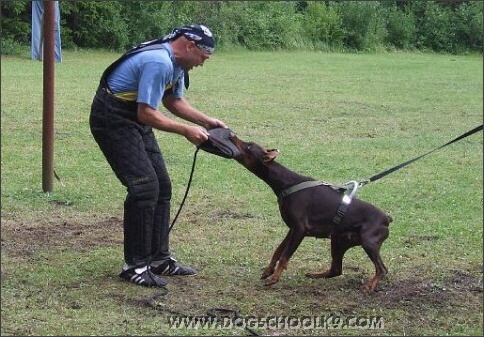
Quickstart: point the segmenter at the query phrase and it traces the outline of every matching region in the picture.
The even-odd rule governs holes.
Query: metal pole
[[[42,31],[44,44],[43,48],[43,112],[42,157],[42,187],[44,192],[51,192],[53,188],[54,169],[53,165],[54,149],[54,80],[55,46],[54,32],[55,28],[55,1],[43,1],[44,6],[43,21],[43,27]]]

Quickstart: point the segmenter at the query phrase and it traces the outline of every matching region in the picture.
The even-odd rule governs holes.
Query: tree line
[[[348,51],[415,50],[454,53],[483,52],[483,1],[59,1],[62,49],[86,48],[93,49],[124,50],[144,41],[166,35],[175,27],[190,23],[203,23],[210,27],[216,37],[217,49],[243,48],[253,50],[297,50]],[[14,53],[23,47],[30,46],[31,32],[31,1],[1,1],[2,54]]]

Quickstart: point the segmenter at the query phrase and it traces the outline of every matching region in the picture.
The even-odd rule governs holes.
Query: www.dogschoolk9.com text
[[[322,316],[305,316],[301,317],[291,316],[275,316],[259,317],[251,316],[234,318],[230,317],[198,316],[170,316],[168,320],[171,329],[223,329],[246,328],[251,329],[280,330],[326,330],[350,329],[373,330],[384,329],[384,318],[380,316],[343,316],[330,314]]]

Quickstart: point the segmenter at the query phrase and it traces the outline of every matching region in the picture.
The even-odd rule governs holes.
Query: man
[[[152,128],[184,136],[190,142],[197,146],[208,139],[208,129],[219,127],[228,127],[221,121],[211,117],[191,106],[183,97],[184,85],[188,75],[188,71],[197,66],[203,66],[204,62],[209,59],[214,51],[215,43],[211,31],[203,25],[189,25],[174,29],[171,33],[161,40],[144,43],[127,52],[105,70],[91,106],[90,125],[92,134],[115,174],[128,191],[124,204],[124,257],[125,263],[119,276],[124,280],[140,285],[162,287],[168,283],[159,275],[196,275],[196,270],[181,264],[174,259],[169,249],[169,228],[171,193],[171,180]],[[192,125],[170,118],[157,109],[161,102],[168,111],[182,119],[198,125]]]

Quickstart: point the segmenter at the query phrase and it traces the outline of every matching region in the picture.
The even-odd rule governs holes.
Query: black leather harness
[[[349,206],[357,190],[361,185],[361,184],[355,181],[350,181],[345,184],[340,186],[336,186],[326,182],[322,181],[306,181],[301,183],[294,185],[282,191],[278,196],[279,200],[289,195],[304,189],[309,188],[320,186],[322,185],[331,187],[339,192],[343,193],[342,199],[335,216],[332,221],[336,224],[340,224],[342,220],[346,214]]]

